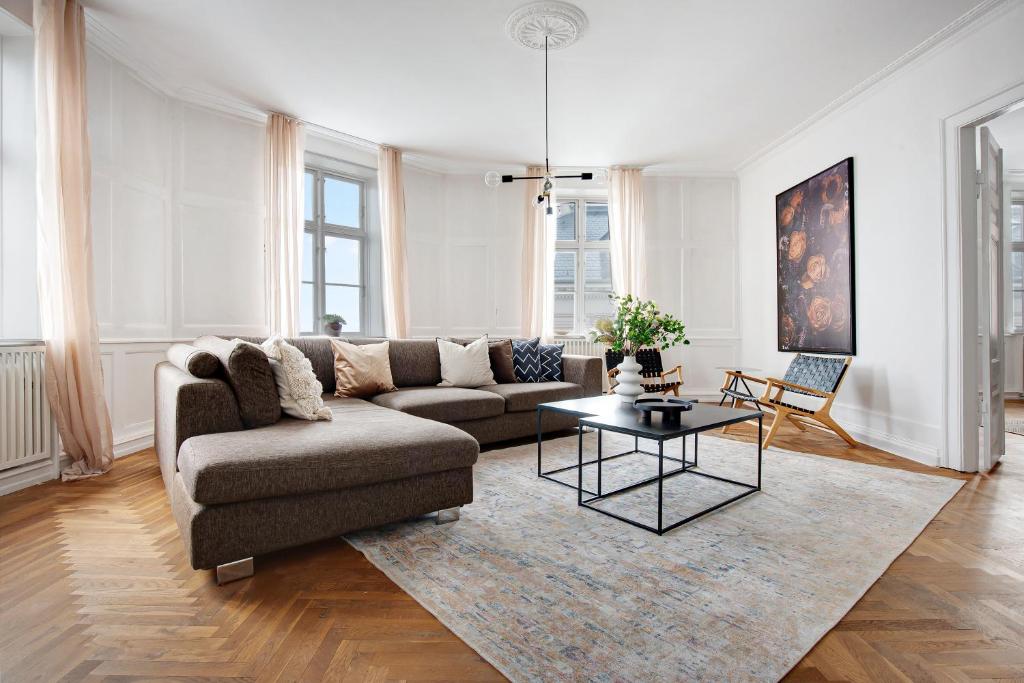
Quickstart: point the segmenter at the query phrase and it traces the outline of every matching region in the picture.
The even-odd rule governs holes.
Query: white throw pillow
[[[442,380],[437,386],[472,388],[496,384],[490,364],[487,335],[465,346],[437,338]]]
[[[277,387],[282,411],[289,416],[307,420],[333,420],[333,412],[325,406],[322,397],[322,385],[316,377],[310,362],[298,348],[286,342],[282,337],[275,335],[259,345],[269,359]]]

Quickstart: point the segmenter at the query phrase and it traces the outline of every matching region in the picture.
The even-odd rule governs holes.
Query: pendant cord
[[[546,173],[550,176],[549,151],[549,127],[548,104],[548,45],[549,37],[545,34],[545,163]]]

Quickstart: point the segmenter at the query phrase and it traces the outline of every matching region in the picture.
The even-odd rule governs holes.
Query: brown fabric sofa
[[[156,416],[156,448],[164,481],[192,566],[197,569],[227,565],[264,553],[465,504],[473,499],[472,468],[483,444],[536,434],[536,405],[541,402],[601,394],[602,364],[599,358],[563,356],[563,382],[496,385],[474,389],[440,387],[440,363],[435,340],[391,340],[390,347],[392,374],[398,390],[366,400],[334,397],[334,362],[328,337],[305,337],[287,340],[305,353],[324,388],[324,399],[334,414],[333,422],[311,422],[283,416],[271,425],[247,429],[233,389],[222,373],[201,379],[171,362],[160,363],[155,370]],[[575,428],[576,419],[546,411],[542,427],[545,432]],[[353,343],[375,343],[381,339],[357,339]]]

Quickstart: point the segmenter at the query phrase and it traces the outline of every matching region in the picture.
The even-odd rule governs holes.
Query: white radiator
[[[565,345],[563,353],[571,355],[593,356],[602,359],[603,388],[606,392],[608,388],[608,383],[606,371],[604,367],[605,354],[608,347],[605,344],[593,342],[584,337],[561,337],[556,339],[556,341]]]
[[[0,471],[51,458],[55,442],[53,424],[44,386],[44,348],[41,344],[0,346]]]

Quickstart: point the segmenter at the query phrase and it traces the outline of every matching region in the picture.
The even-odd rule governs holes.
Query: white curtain
[[[406,213],[401,150],[387,146],[381,146],[378,155],[378,174],[381,232],[383,301],[385,333],[390,338],[408,338],[409,328],[406,227]]]
[[[113,464],[111,423],[104,396],[94,299],[91,224],[90,218],[91,164],[87,125],[84,12],[78,0],[34,0],[37,184],[37,261],[41,328],[46,347],[46,390],[64,448],[74,463],[61,474],[64,480],[92,477],[108,470]]]
[[[609,216],[613,286],[618,295],[630,294],[641,299],[646,296],[644,201],[643,182],[640,169],[613,168],[609,173]]]
[[[525,199],[525,215],[523,241],[522,296],[521,331],[524,337],[540,337],[544,340],[552,340],[553,334],[555,221],[558,214],[547,217],[544,204],[537,205],[536,199],[542,190],[543,180],[530,180],[526,182]],[[545,168],[538,166],[527,167],[526,176],[543,176]],[[557,206],[554,195],[550,205]]]
[[[293,338],[299,334],[299,321],[304,220],[304,130],[301,121],[273,112],[268,117],[266,126],[265,167],[266,223],[265,246],[267,298],[267,311],[271,333]]]

